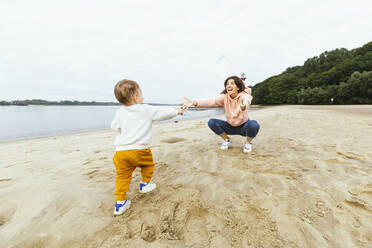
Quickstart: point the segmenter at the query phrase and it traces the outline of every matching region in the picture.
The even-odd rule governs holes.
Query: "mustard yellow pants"
[[[154,165],[152,153],[150,149],[149,149],[133,150],[117,151],[113,157],[113,161],[115,165],[116,171],[116,189],[115,193],[116,197],[116,201],[122,201],[127,199],[126,193],[128,192],[132,174],[137,167],[141,167],[142,182],[150,182],[154,171]]]

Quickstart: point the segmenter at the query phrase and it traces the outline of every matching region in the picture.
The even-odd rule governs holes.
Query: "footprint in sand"
[[[89,164],[95,161],[102,160],[106,160],[109,158],[107,157],[101,157],[98,159],[86,159],[86,161],[82,164],[85,165]]]
[[[372,211],[372,201],[370,200],[370,196],[372,193],[372,184],[367,184],[367,185],[356,187],[348,190],[350,196],[345,198],[346,203],[364,209],[368,211]]]
[[[348,190],[350,196],[345,199],[346,202],[351,205],[368,210],[368,211],[372,211],[372,203],[371,199],[372,191],[372,184],[367,184],[367,185],[356,187]]]
[[[99,171],[100,170],[95,170],[91,171],[85,174],[85,175],[89,175],[89,176]]]
[[[95,174],[100,171],[97,169],[95,170],[93,170],[84,174],[87,176],[89,176],[90,179],[94,178],[98,175]]]
[[[0,183],[1,182],[11,181],[13,179],[9,178],[2,178],[4,179],[0,179]]]
[[[149,225],[145,223],[143,223],[141,229],[141,238],[147,242],[152,242],[156,240],[156,230],[154,226]]]
[[[83,165],[86,165],[92,162],[94,160],[88,159],[87,158],[86,162],[83,163]]]
[[[67,154],[75,152],[79,152],[81,150],[79,149],[73,149],[75,150],[70,150],[66,151]]]
[[[345,198],[346,203],[347,203],[356,207],[364,209],[368,211],[372,211],[372,206],[370,206],[367,202],[362,199],[358,197],[353,196],[351,197],[350,197],[346,199]]]
[[[39,150],[28,150],[30,151],[26,151],[25,154],[33,153],[34,152]]]
[[[329,158],[331,159],[320,160],[326,162],[326,163],[335,164],[342,164],[346,165],[348,164],[352,164],[352,162],[348,161],[341,161],[337,158]]]
[[[13,217],[16,211],[18,206],[14,203],[10,203],[7,208],[5,208],[1,209],[0,216],[0,229],[8,223]]]
[[[357,228],[361,227],[362,223],[360,220],[361,219],[357,216],[352,217],[354,218],[353,225],[353,226]]]
[[[160,162],[156,163],[156,164],[158,168],[161,167],[167,167],[165,168],[169,167],[167,163],[161,162]]]
[[[361,160],[365,159],[364,158],[362,155],[351,152],[346,152],[346,154],[339,152],[337,152],[337,154],[342,156],[345,159]]]
[[[372,184],[368,184],[363,186],[352,188],[354,189],[349,189],[348,192],[353,195],[368,194],[372,194]]]
[[[163,140],[160,141],[171,144],[186,140],[187,139],[173,137],[171,138],[170,138]]]

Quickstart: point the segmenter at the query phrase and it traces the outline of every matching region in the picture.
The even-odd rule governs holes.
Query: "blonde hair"
[[[130,80],[125,79],[120,81],[115,85],[114,89],[114,93],[117,100],[121,103],[125,105],[129,105],[132,102],[133,98],[140,88],[137,82]]]

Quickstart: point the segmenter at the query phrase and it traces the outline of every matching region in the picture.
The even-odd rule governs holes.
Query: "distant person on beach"
[[[242,81],[244,85],[245,85],[246,76],[245,73],[242,73],[240,77],[240,78]],[[252,93],[252,91],[250,87],[245,86],[245,92],[251,95]]]
[[[231,76],[226,79],[224,83],[225,88],[220,95],[212,99],[196,100],[191,100],[185,97],[186,102],[184,102],[182,108],[185,110],[192,106],[199,107],[209,107],[224,106],[226,117],[226,121],[218,119],[209,119],[208,124],[209,128],[216,134],[220,136],[223,140],[220,150],[227,150],[232,145],[232,141],[228,135],[240,135],[246,137],[243,147],[243,153],[250,153],[252,150],[252,141],[256,136],[260,128],[260,126],[256,120],[249,119],[248,112],[249,107],[253,98],[250,93],[252,91],[247,92],[243,82],[238,76]]]
[[[141,168],[142,181],[139,185],[139,192],[144,193],[150,192],[156,188],[156,184],[151,181],[154,170],[154,163],[152,153],[149,147],[152,136],[152,123],[155,121],[170,119],[174,117],[178,114],[184,114],[182,109],[177,110],[167,107],[154,107],[143,103],[142,91],[137,82],[129,80],[121,80],[115,86],[114,91],[116,99],[123,105],[116,113],[114,119],[111,124],[111,128],[118,131],[119,133],[115,140],[116,151],[113,160],[116,171],[116,192],[115,190],[116,199],[114,215],[121,215],[129,208],[130,204],[126,194],[128,192],[132,174],[137,167]]]

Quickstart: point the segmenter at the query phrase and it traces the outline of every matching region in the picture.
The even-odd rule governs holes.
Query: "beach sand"
[[[221,140],[209,130],[206,118],[202,119],[164,123],[154,126],[152,149],[156,166],[153,180],[158,186],[155,191],[147,194],[139,194],[140,170],[135,171],[128,196],[132,203],[130,209],[121,216],[113,217],[115,171],[112,161],[114,151],[113,140],[116,134],[108,130],[0,143],[0,247],[208,247],[372,247],[372,105],[359,106],[280,106],[264,108],[251,113],[251,118],[256,119],[261,125],[260,133],[254,141],[252,154],[242,153],[243,137],[232,136],[233,147],[226,151],[219,151]]]

